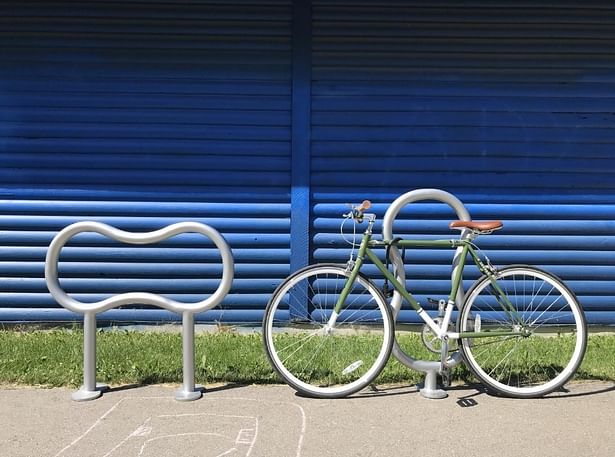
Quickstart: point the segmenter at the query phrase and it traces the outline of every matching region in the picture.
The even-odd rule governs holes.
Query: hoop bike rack
[[[449,205],[456,213],[459,220],[469,221],[471,219],[468,211],[461,201],[451,194],[440,189],[418,189],[403,194],[394,201],[385,213],[382,231],[383,239],[393,240],[393,224],[401,209],[412,203],[425,200],[435,200]],[[404,352],[395,340],[392,352],[395,357],[404,365],[414,370],[424,372],[425,376],[423,386],[420,390],[421,395],[427,398],[438,399],[447,397],[447,393],[442,389],[438,388],[437,378],[442,363],[435,361],[428,361],[416,360]],[[394,268],[394,273],[401,284],[405,284],[405,273],[403,260],[397,247],[392,246],[390,251],[392,264]],[[391,304],[395,320],[402,306],[402,295],[395,290]],[[462,248],[458,248],[455,252],[452,264],[452,277],[454,277],[462,254]],[[454,352],[446,363],[451,368],[461,362],[461,356],[458,352]],[[463,304],[464,292],[461,284],[456,297],[457,304]],[[460,239],[467,238],[471,233],[465,229],[460,235]]]
[[[108,386],[96,382],[96,314],[120,306],[134,304],[154,305],[182,315],[183,383],[174,398],[179,401],[191,401],[202,397],[202,388],[195,385],[195,377],[194,314],[208,310],[219,304],[229,292],[234,276],[234,261],[230,248],[222,235],[210,226],[195,222],[182,222],[170,225],[159,230],[145,233],[127,232],[102,223],[87,221],[83,221],[67,226],[54,237],[47,252],[45,263],[45,277],[48,289],[55,300],[65,308],[84,315],[84,378],[82,387],[71,395],[74,401],[97,399]],[[191,303],[178,302],[155,294],[143,292],[135,292],[119,294],[97,302],[84,303],[70,297],[60,286],[58,276],[58,263],[61,250],[72,237],[83,232],[94,232],[120,242],[139,245],[156,243],[176,235],[189,232],[198,233],[210,239],[220,252],[223,268],[221,282],[214,293],[202,301]]]

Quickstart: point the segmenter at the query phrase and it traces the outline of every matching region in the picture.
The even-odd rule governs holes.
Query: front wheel
[[[587,339],[586,323],[583,311],[575,296],[556,276],[533,267],[520,265],[503,268],[493,278],[482,276],[468,292],[457,323],[457,331],[483,333],[479,338],[461,338],[461,350],[468,367],[490,390],[507,396],[525,398],[542,396],[559,388],[568,381],[577,369],[583,358]],[[488,336],[491,331],[495,336]]]
[[[394,324],[388,305],[379,290],[365,276],[359,275],[352,286],[344,307],[332,326],[331,317],[341,291],[348,280],[349,274],[343,266],[330,264],[321,264],[307,267],[288,277],[275,291],[266,309],[263,321],[263,336],[265,348],[269,359],[277,373],[292,387],[305,395],[323,398],[336,398],[345,396],[361,390],[376,378],[387,362],[394,339]]]

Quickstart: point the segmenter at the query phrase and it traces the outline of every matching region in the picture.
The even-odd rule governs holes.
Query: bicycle
[[[474,375],[492,392],[509,397],[525,398],[540,397],[559,389],[572,377],[583,359],[587,342],[587,326],[583,310],[573,292],[555,275],[529,265],[512,265],[497,269],[473,242],[480,235],[486,235],[504,227],[501,221],[452,221],[448,227],[466,231],[470,235],[457,239],[417,240],[396,238],[379,240],[371,239],[376,215],[366,213],[372,204],[366,200],[360,205],[352,206],[341,224],[350,219],[356,224],[368,222],[354,260],[352,253],[347,264],[313,264],[292,274],[277,287],[268,303],[263,320],[263,340],[267,355],[274,369],[283,380],[303,395],[321,398],[339,398],[355,393],[372,383],[386,365],[395,341],[395,325],[393,313],[385,295],[361,270],[368,259],[425,323],[431,335],[439,344],[441,374],[445,377],[452,366],[449,343],[455,340],[462,359]],[[373,251],[391,248],[424,248],[461,249],[458,268],[453,273],[448,300],[440,300],[438,316],[432,317],[389,269]],[[465,295],[463,303],[456,302],[468,256],[482,274]],[[530,365],[537,358],[529,353],[539,354],[540,365]]]

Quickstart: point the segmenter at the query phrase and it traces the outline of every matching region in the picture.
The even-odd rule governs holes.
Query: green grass
[[[78,386],[82,379],[82,349],[83,333],[79,330],[54,330],[50,331],[0,331],[0,383],[45,386]],[[97,340],[97,380],[114,385],[168,383],[182,383],[181,334],[175,333],[110,331],[99,332]],[[196,380],[201,383],[238,383],[242,384],[279,382],[264,353],[260,334],[239,334],[231,332],[215,332],[196,335]],[[590,336],[585,359],[577,374],[577,379],[594,379],[615,381],[615,335],[600,334]],[[379,378],[380,383],[399,383],[412,384],[422,380],[422,375],[408,369],[392,358]],[[435,358],[424,349],[417,334],[403,334],[400,344],[404,349],[418,358]],[[453,374],[456,380],[472,381],[466,367],[457,367]],[[536,360],[528,363],[540,363]]]

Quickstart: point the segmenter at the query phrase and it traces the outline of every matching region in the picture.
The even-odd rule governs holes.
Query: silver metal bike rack
[[[382,234],[385,240],[393,240],[393,223],[402,208],[411,203],[426,200],[435,200],[448,204],[456,213],[459,220],[467,221],[471,220],[469,213],[461,201],[451,194],[438,189],[418,189],[399,196],[390,206],[384,215]],[[437,377],[441,367],[441,362],[433,361],[423,361],[414,359],[402,351],[397,342],[395,341],[392,353],[401,363],[412,369],[426,373],[423,387],[420,391],[421,395],[427,398],[438,399],[447,397],[447,393],[442,389],[438,389]],[[391,247],[391,261],[394,267],[394,273],[401,284],[405,284],[405,273],[403,260],[397,248]],[[403,299],[400,293],[395,290],[391,303],[395,319],[401,308]],[[455,275],[463,248],[457,248],[453,260],[452,278]],[[448,367],[453,367],[461,361],[460,353],[456,352],[447,361]],[[464,294],[462,285],[456,297],[457,303],[463,303]],[[470,234],[468,230],[463,230],[460,237],[467,238]]]
[[[54,237],[47,252],[45,264],[45,277],[48,289],[56,301],[67,309],[84,315],[84,382],[80,389],[72,394],[73,401],[83,401],[97,398],[109,387],[96,383],[96,314],[118,306],[134,304],[154,305],[182,315],[183,375],[183,383],[181,389],[176,392],[175,399],[181,401],[196,400],[202,396],[202,388],[195,385],[194,314],[213,308],[221,302],[230,289],[234,274],[234,263],[231,251],[224,238],[212,227],[197,222],[183,222],[174,224],[153,232],[141,233],[126,232],[102,223],[86,221],[67,226]],[[130,244],[147,244],[156,243],[181,233],[192,232],[202,234],[213,242],[220,252],[223,268],[221,281],[215,292],[204,300],[193,303],[185,303],[171,300],[156,294],[141,292],[124,293],[93,303],[83,303],[72,298],[60,287],[58,276],[58,264],[60,251],[73,236],[83,232],[95,232],[114,240]]]

